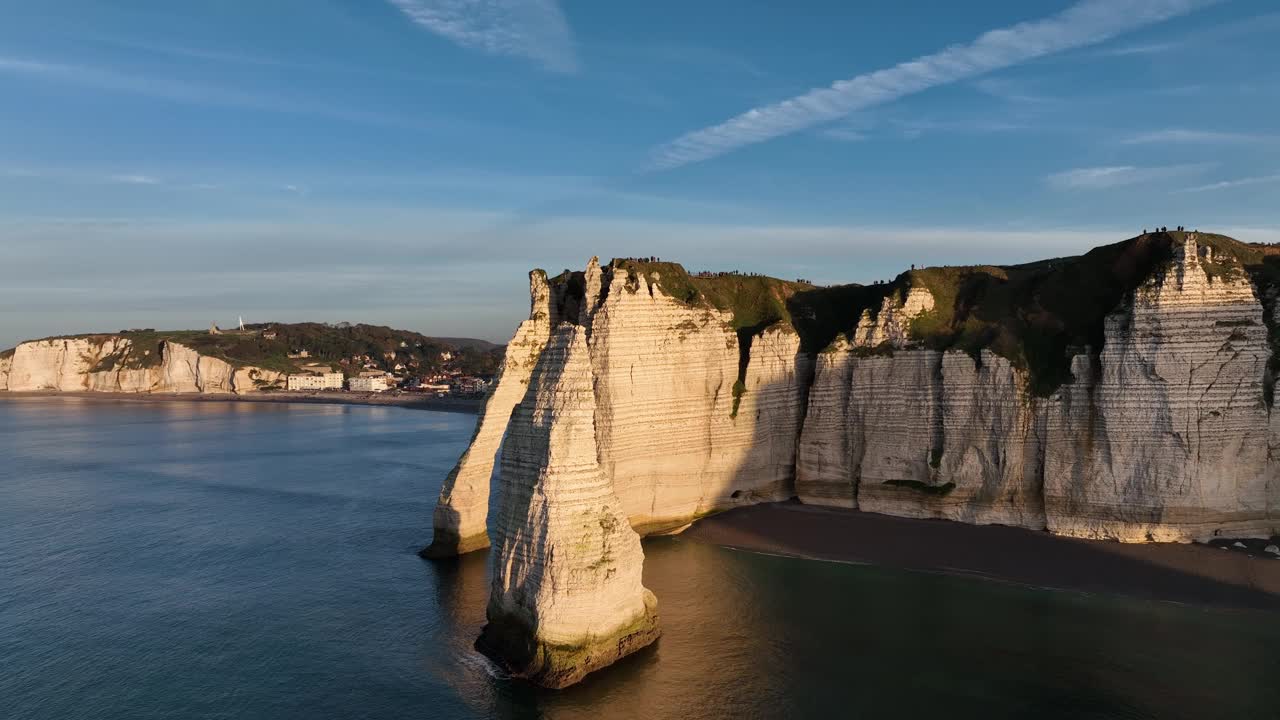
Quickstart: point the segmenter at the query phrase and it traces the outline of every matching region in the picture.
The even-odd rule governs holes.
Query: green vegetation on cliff
[[[611,268],[628,270],[629,275],[625,290],[634,293],[640,290],[639,277],[644,277],[648,283],[654,283],[670,297],[692,307],[707,307],[731,314],[730,326],[738,338],[739,360],[738,376],[732,388],[732,408],[730,416],[736,419],[743,395],[747,393],[746,374],[753,338],[771,327],[787,330],[794,330],[789,303],[796,295],[814,289],[810,283],[783,280],[761,275],[745,275],[737,273],[703,273],[691,275],[678,263],[632,259],[615,259],[610,264]]]
[[[656,272],[658,286],[669,296],[690,306],[707,306],[732,314],[731,326],[736,330],[750,330],[757,334],[780,321],[790,328],[792,318],[787,305],[789,300],[798,293],[814,289],[810,283],[787,281],[761,275],[746,275],[734,273],[716,273],[703,276],[689,274],[679,263],[628,259],[614,259],[610,267],[626,269],[634,276],[642,276],[651,283]],[[626,289],[632,292],[639,291],[638,281]]]
[[[352,374],[358,373],[366,363],[384,370],[392,370],[397,363],[423,373],[449,366],[468,374],[492,375],[501,362],[502,348],[473,340],[447,341],[385,326],[311,323],[281,324],[267,323],[246,326],[246,332],[231,331],[215,334],[202,330],[157,331],[153,330],[129,330],[108,334],[73,335],[47,339],[85,338],[102,344],[115,337],[129,340],[128,350],[102,358],[92,371],[108,371],[119,368],[141,368],[158,366],[162,361],[161,347],[167,342],[183,345],[201,354],[223,360],[234,366],[251,366],[287,373],[298,371],[300,363],[319,363]],[[289,358],[303,349],[307,358]],[[452,357],[443,360],[444,352]]]
[[[864,309],[876,314],[887,296],[901,301],[912,287],[926,288],[934,297],[934,308],[911,321],[908,335],[921,346],[937,350],[961,350],[977,358],[983,348],[1003,357],[1028,373],[1030,392],[1045,397],[1069,380],[1071,357],[1089,347],[1096,355],[1104,343],[1105,317],[1120,308],[1133,291],[1165,267],[1188,234],[1180,231],[1152,233],[1093,249],[1084,255],[1011,266],[970,266],[926,268],[904,272],[891,283],[869,286],[855,285],[821,288],[795,295],[790,308],[808,351],[825,349],[840,334],[851,335]],[[1280,290],[1280,248],[1245,244],[1221,235],[1197,233],[1198,244],[1213,248],[1212,258],[1200,263],[1208,276],[1215,279],[1231,279],[1247,273],[1263,299],[1272,347],[1272,371],[1279,369],[1280,333],[1273,318],[1276,293]]]
[[[864,309],[876,315],[883,299],[894,294],[900,301],[912,287],[921,287],[933,294],[934,307],[911,321],[908,335],[921,346],[937,350],[959,349],[976,357],[986,348],[1028,372],[1031,392],[1043,397],[1070,379],[1070,357],[1088,345],[1095,353],[1102,347],[1105,316],[1119,307],[1127,295],[1171,257],[1173,234],[1157,233],[1102,247],[1078,257],[1061,258],[1014,266],[971,266],[927,268],[908,271],[886,285],[824,288],[797,297],[792,306],[805,308],[809,317],[801,332],[808,332],[810,347],[824,347],[840,333],[850,334]]]

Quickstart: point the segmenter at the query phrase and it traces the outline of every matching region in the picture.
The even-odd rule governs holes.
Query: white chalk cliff
[[[1180,249],[1168,270],[1139,287],[1130,306],[1106,318],[1106,341],[1095,367],[1086,356],[1076,356],[1072,369],[1077,381],[1064,387],[1047,411],[1049,439],[1043,483],[1048,529],[1059,534],[1137,542],[1202,540],[1216,536],[1265,536],[1277,531],[1279,509],[1268,501],[1268,480],[1275,470],[1269,448],[1271,414],[1262,394],[1270,351],[1261,303],[1247,277],[1227,263],[1227,272],[1214,276],[1203,266],[1214,261],[1212,247],[1199,247],[1192,236]]]
[[[596,393],[596,420],[601,468],[611,480],[633,525],[644,533],[665,532],[680,528],[699,516],[741,504],[789,498],[795,459],[795,440],[803,412],[803,387],[797,367],[799,337],[792,329],[774,326],[744,340],[732,326],[732,313],[677,301],[663,291],[659,272],[646,277],[625,268],[610,268],[609,291],[591,313],[591,367]]]
[[[641,583],[643,556],[639,536],[630,527],[614,489],[598,463],[595,427],[595,404],[585,328],[565,322],[556,329],[536,366],[533,382],[514,413],[502,449],[502,487],[495,527],[488,623],[476,645],[513,673],[549,687],[563,687],[579,681],[583,676],[653,642],[658,635],[655,597]]]
[[[32,341],[19,344],[8,358],[0,358],[0,389],[14,392],[42,390],[137,393],[229,393],[240,394],[256,392],[263,386],[282,382],[284,375],[257,367],[235,366],[221,359],[203,355],[190,348],[169,340],[140,356],[145,362],[127,362],[122,360],[132,351],[132,342],[124,336],[86,336]]]
[[[573,291],[532,281],[533,310],[508,350],[507,366],[479,423],[475,440],[442,492],[436,527],[467,537],[483,536],[493,460],[511,408],[522,393],[554,321],[575,322],[588,333],[598,459],[632,525],[643,534],[676,530],[703,515],[742,504],[796,497],[803,501],[899,515],[1014,525],[1072,535],[1130,541],[1192,541],[1220,535],[1267,535],[1276,530],[1276,464],[1269,446],[1280,445],[1264,390],[1271,352],[1259,292],[1231,258],[1213,258],[1213,248],[1187,233],[1172,244],[1172,257],[1106,316],[1100,353],[1083,347],[1070,363],[1072,379],[1045,398],[1029,392],[1027,371],[989,349],[967,352],[924,348],[911,335],[911,321],[934,308],[935,299],[924,286],[888,295],[819,353],[801,350],[802,339],[788,321],[745,332],[734,327],[733,311],[674,297],[655,265],[619,263],[602,269],[593,259]]]
[[[1268,328],[1275,291],[1256,250],[1225,238],[1163,233],[1100,249],[1089,256],[1005,269],[978,267],[980,289],[965,296],[967,279],[935,294],[913,273],[904,284],[826,289],[738,276],[699,279],[663,262],[620,261],[533,286],[534,312],[521,328],[473,444],[446,485],[436,514],[437,530],[459,551],[483,545],[489,482],[500,437],[507,434],[501,449],[490,621],[481,645],[539,683],[561,686],[603,663],[598,640],[642,619],[641,554],[628,525],[641,535],[677,531],[703,515],[743,504],[787,499],[902,516],[1018,526],[1072,536],[1138,542],[1270,536],[1280,531],[1280,423],[1271,407],[1273,351]],[[982,301],[987,293],[1015,308],[1013,320],[943,312]],[[788,302],[792,315],[760,319],[760,292]],[[725,293],[734,283],[758,295]],[[823,330],[834,316],[842,331]],[[1106,274],[1090,288],[1089,273]]]
[[[910,338],[887,340],[899,348],[890,355],[858,355],[868,345],[844,342],[819,355],[798,461],[797,496],[803,501],[911,517],[929,517],[1047,529],[1057,534],[1130,542],[1207,540],[1217,536],[1269,536],[1280,528],[1271,476],[1276,472],[1271,413],[1264,396],[1269,348],[1262,304],[1247,276],[1228,259],[1220,259],[1227,271],[1216,276],[1205,270],[1203,259],[1214,252],[1189,234],[1164,269],[1147,280],[1123,306],[1105,318],[1105,340],[1099,355],[1077,354],[1071,362],[1072,380],[1046,399],[1028,394],[1025,373],[986,349],[976,357],[960,352],[910,349]]]
[[[473,442],[445,481],[434,515],[435,538],[425,555],[442,556],[484,547],[486,518],[495,454],[515,403],[521,398],[554,321],[579,323],[589,332],[590,374],[594,381],[599,460],[633,526],[645,534],[676,531],[697,517],[739,505],[789,498],[794,471],[796,438],[803,413],[803,359],[798,370],[799,337],[791,328],[770,327],[744,347],[729,312],[677,301],[661,290],[661,277],[643,277],[622,267],[602,269],[593,257],[582,277],[581,300],[562,282],[549,288],[540,270],[531,274],[532,311],[509,345],[505,364],[481,415]],[[746,353],[740,392],[734,393]]]

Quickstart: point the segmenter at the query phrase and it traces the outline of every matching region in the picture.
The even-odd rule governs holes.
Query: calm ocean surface
[[[428,540],[431,510],[441,480],[469,439],[474,417],[391,408],[220,403],[122,403],[58,399],[0,400],[0,719],[197,718],[762,718],[781,717],[1280,718],[1280,620],[1275,615],[1222,611],[1024,589],[974,580],[754,555],[669,538],[646,542],[646,583],[659,597],[664,636],[656,646],[567,691],[547,693],[496,676],[470,646],[482,624],[487,590],[483,556],[435,567],[413,554]]]

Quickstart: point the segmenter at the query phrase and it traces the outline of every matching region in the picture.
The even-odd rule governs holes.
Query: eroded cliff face
[[[593,260],[583,277],[583,292],[560,315],[587,330],[600,467],[612,483],[632,526],[643,534],[677,530],[698,517],[737,505],[786,498],[897,515],[1012,525],[1072,535],[1128,541],[1207,539],[1216,535],[1265,535],[1276,531],[1278,487],[1274,458],[1280,435],[1264,395],[1270,350],[1259,291],[1232,257],[1214,256],[1214,244],[1179,234],[1171,254],[1101,322],[1098,352],[1078,351],[1066,382],[1048,396],[1034,393],[1025,367],[990,349],[929,349],[912,324],[931,317],[938,299],[922,284],[883,294],[821,352],[811,352],[789,321],[742,329],[732,312],[680,295],[680,280],[619,263],[602,269]],[[494,440],[469,451],[489,459],[472,485],[471,527],[481,528]],[[500,436],[500,411],[490,435]]]
[[[747,503],[786,499],[793,494],[796,441],[803,412],[807,358],[799,352],[799,336],[788,326],[770,326],[758,331],[737,331],[732,312],[670,296],[659,272],[639,272],[620,266],[603,268],[593,257],[584,272],[548,286],[539,270],[531,276],[532,313],[508,347],[507,360],[480,419],[474,440],[445,482],[433,518],[435,533],[426,556],[441,557],[483,547],[493,459],[515,403],[521,398],[555,321],[583,327],[590,351],[586,368],[593,385],[598,459],[602,469],[611,480],[631,525],[643,535],[676,531],[702,515]]]
[[[220,359],[201,355],[192,349],[173,342],[166,342],[157,349],[158,357],[143,356],[146,364],[132,365],[114,361],[129,354],[131,343],[127,338],[115,336],[90,336],[25,342],[16,347],[11,358],[0,361],[0,375],[5,381],[0,388],[11,391],[38,391],[42,390],[141,393],[247,393],[259,391],[261,385],[283,382],[282,373],[251,367],[236,367]]]
[[[639,536],[631,529],[611,481],[599,466],[595,427],[596,409],[586,329],[567,322],[560,325],[542,352],[529,387],[513,415],[502,447],[500,504],[496,516],[488,622],[476,646],[515,674],[548,687],[561,688],[653,642],[658,636],[656,599],[641,583],[643,556]]]
[[[672,298],[663,289],[660,273],[644,276],[616,267],[610,280],[608,293],[591,315],[591,368],[596,390],[596,419],[601,467],[612,480],[632,525],[645,534],[679,529],[701,515],[745,503],[785,499],[792,494],[796,438],[803,409],[803,385],[796,367],[800,340],[791,328],[770,327],[757,336],[733,330],[733,315],[712,307],[691,305]]]
[[[806,503],[853,508],[907,517],[942,518],[982,524],[996,523],[1040,529],[1046,526],[1040,488],[1042,423],[1037,402],[1027,397],[1023,375],[1004,358],[984,349],[975,358],[961,352],[912,349],[907,325],[934,304],[927,290],[913,289],[906,299],[887,298],[875,319],[864,314],[851,341],[842,338],[819,355],[797,462],[797,496]]]
[[[1271,418],[1262,390],[1270,351],[1262,307],[1248,278],[1228,261],[1214,274],[1213,249],[1189,239],[1180,249],[1167,271],[1153,278],[1136,292],[1130,307],[1106,318],[1106,342],[1095,365],[1087,356],[1076,356],[1072,370],[1077,380],[1064,388],[1048,411],[1049,439],[1045,478],[1045,498],[1049,529],[1059,534],[1137,542],[1202,540],[1217,536],[1266,536],[1275,530],[1275,518],[1268,509],[1268,478],[1274,473],[1268,451]]]
[[[0,391],[8,390],[8,381],[10,372],[12,365],[12,355],[0,355]]]
[[[800,500],[910,517],[932,517],[1051,530],[1058,534],[1132,542],[1205,540],[1217,536],[1266,536],[1275,532],[1275,424],[1262,392],[1270,349],[1257,292],[1240,267],[1188,235],[1165,268],[1152,276],[1106,319],[1102,352],[1077,354],[1071,363],[1072,380],[1047,399],[1028,393],[1026,372],[987,349],[971,354],[918,349],[909,333],[893,333],[864,318],[851,341],[843,338],[819,355],[798,457],[797,494]],[[879,315],[901,324],[927,310],[928,303],[887,300]]]

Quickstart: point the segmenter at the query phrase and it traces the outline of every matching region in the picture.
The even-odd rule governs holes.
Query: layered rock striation
[[[785,499],[792,494],[796,440],[803,412],[802,370],[798,369],[799,336],[790,327],[778,322],[757,333],[736,329],[733,311],[678,300],[663,289],[663,270],[621,266],[608,269],[608,291],[591,315],[591,370],[596,390],[596,418],[601,466],[611,479],[632,524],[645,534],[679,529],[699,516],[745,503]]]
[[[134,393],[249,393],[259,391],[262,387],[282,383],[284,377],[281,373],[256,367],[236,366],[218,358],[202,355],[189,347],[170,341],[159,344],[154,352],[150,350],[138,355],[127,336],[87,336],[32,341],[19,344],[8,358],[0,359],[0,389],[17,392],[42,390]],[[130,362],[123,359],[134,355],[139,356]]]
[[[1269,445],[1271,414],[1263,393],[1270,351],[1262,304],[1248,276],[1229,258],[1214,258],[1214,246],[1197,244],[1193,235],[1182,244],[1169,268],[1140,287],[1127,307],[1106,317],[1106,341],[1096,362],[1084,355],[1074,357],[1072,371],[1076,381],[1064,387],[1047,410],[1049,435],[1044,494],[1049,530],[1059,534],[1137,542],[1202,540],[1215,536],[1264,536],[1276,531],[1276,507],[1269,507],[1268,479],[1274,471]]]
[[[516,675],[556,689],[573,684],[587,674],[652,643],[658,636],[656,599],[641,583],[643,556],[639,536],[631,528],[613,486],[599,465],[595,429],[595,402],[586,329],[566,322],[556,329],[535,367],[533,380],[513,415],[502,447],[500,504],[495,521],[491,592],[487,612],[488,621],[476,646]]]
[[[805,360],[797,364],[800,338],[792,327],[778,322],[759,330],[740,330],[733,309],[673,297],[663,284],[663,272],[681,275],[671,283],[688,282],[683,270],[671,264],[618,263],[602,268],[594,257],[584,272],[562,275],[548,285],[541,270],[531,274],[532,311],[509,346],[506,362],[479,421],[473,442],[445,481],[434,516],[435,538],[425,554],[436,558],[485,546],[485,529],[495,451],[508,423],[511,409],[524,390],[554,322],[577,324],[587,333],[589,352],[587,369],[594,387],[599,463],[612,482],[631,525],[644,534],[676,531],[702,515],[747,503],[786,499],[793,494],[796,439],[804,410]]]
[[[975,353],[921,348],[909,335],[891,336],[875,349],[860,328],[853,342],[840,341],[820,354],[799,454],[797,492],[800,500],[910,517],[932,517],[1051,530],[1058,534],[1133,542],[1206,540],[1216,536],[1267,536],[1280,526],[1269,479],[1274,473],[1270,411],[1263,392],[1271,353],[1259,295],[1240,263],[1223,256],[1214,261],[1214,249],[1190,234],[1171,248],[1172,257],[1102,320],[1101,349],[1075,353],[1070,360],[1071,380],[1044,398],[1029,392],[1027,371],[985,348]]]

